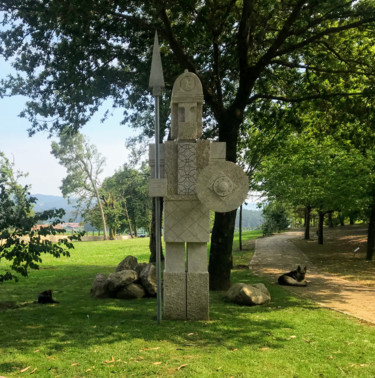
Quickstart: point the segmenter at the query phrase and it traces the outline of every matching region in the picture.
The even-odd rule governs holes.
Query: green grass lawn
[[[210,321],[163,321],[159,326],[156,321],[156,298],[136,300],[94,299],[88,294],[96,273],[110,273],[126,255],[135,255],[140,262],[148,262],[148,238],[134,240],[78,243],[70,258],[57,259],[46,257],[40,270],[31,272],[29,278],[21,278],[18,283],[8,282],[0,286],[0,302],[12,302],[17,306],[0,311],[0,375],[7,377],[30,375],[44,377],[79,377],[83,376],[104,377],[180,376],[185,377],[337,377],[375,377],[375,328],[338,313],[319,308],[312,303],[292,296],[279,286],[267,284],[273,300],[265,306],[241,307],[225,301],[223,292],[210,293]],[[51,288],[58,303],[53,305],[34,305],[38,292]],[[233,270],[232,280],[251,283],[260,282],[249,270]],[[245,242],[245,251],[234,251],[234,258],[244,262],[252,253],[251,243]],[[249,240],[258,234],[246,231],[244,238]]]

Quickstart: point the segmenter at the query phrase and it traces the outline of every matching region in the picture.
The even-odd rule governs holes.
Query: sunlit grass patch
[[[78,243],[70,259],[45,258],[42,270],[30,272],[30,277],[17,283],[8,282],[0,286],[0,302],[11,302],[17,306],[0,310],[0,374],[7,377],[29,375],[45,377],[171,376],[191,377],[230,376],[239,377],[348,376],[367,377],[375,375],[374,355],[375,351],[375,329],[343,315],[321,308],[310,302],[292,296],[281,287],[266,283],[272,295],[272,301],[264,306],[242,307],[226,301],[223,292],[210,292],[210,321],[164,321],[159,326],[156,321],[156,300],[152,298],[137,300],[96,299],[89,296],[90,287],[97,272],[110,273],[125,256],[133,254],[142,262],[148,262],[148,238],[134,240]],[[60,303],[52,305],[39,305],[34,302],[39,291],[49,288],[54,291],[54,296]],[[248,270],[232,270],[232,281],[255,283],[260,280]],[[240,258],[249,263],[251,250],[242,251]]]

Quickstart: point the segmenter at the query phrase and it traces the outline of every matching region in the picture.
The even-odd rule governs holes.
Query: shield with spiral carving
[[[224,161],[220,161],[210,164],[199,173],[197,180],[196,193],[201,203],[207,208],[216,212],[226,212],[234,210],[242,204],[246,198],[249,190],[248,177],[241,168],[232,162]]]

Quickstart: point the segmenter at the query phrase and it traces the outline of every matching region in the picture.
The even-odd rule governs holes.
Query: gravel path
[[[375,289],[357,285],[353,281],[348,281],[333,275],[319,273],[317,268],[313,266],[305,254],[304,254],[289,240],[293,238],[301,238],[304,236],[299,232],[289,232],[256,240],[255,249],[255,253],[250,264],[250,268],[255,274],[263,276],[276,283],[279,275],[294,269],[299,265],[303,266],[307,265],[307,273],[306,277],[308,282],[308,287],[291,287],[283,286],[295,294],[303,296],[316,302],[320,305],[355,317],[375,325]]]

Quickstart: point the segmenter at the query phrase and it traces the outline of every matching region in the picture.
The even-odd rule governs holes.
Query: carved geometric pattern
[[[165,201],[164,206],[164,240],[167,242],[209,242],[209,211],[204,207],[200,201]]]
[[[195,194],[196,176],[196,162],[195,143],[178,143],[178,194]]]
[[[215,193],[223,200],[225,200],[227,196],[229,196],[233,191],[237,189],[237,185],[228,177],[223,174],[220,176],[215,178],[210,181],[208,186],[210,190],[211,190]]]

